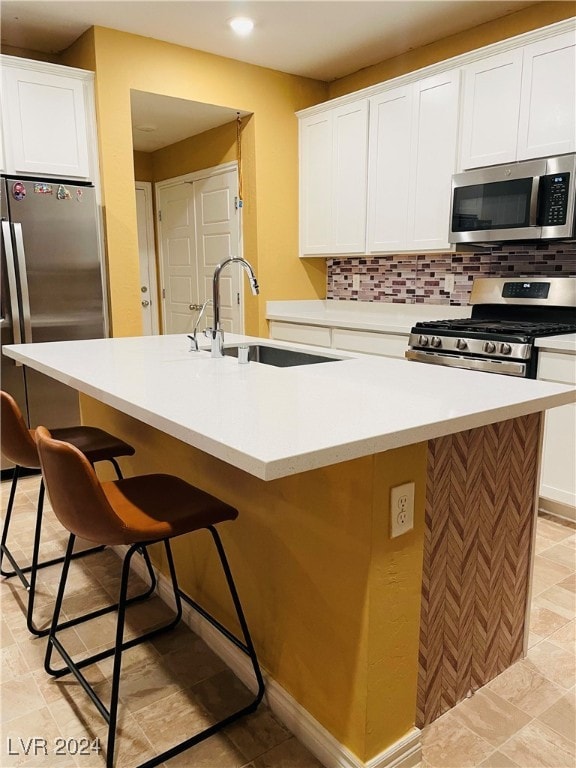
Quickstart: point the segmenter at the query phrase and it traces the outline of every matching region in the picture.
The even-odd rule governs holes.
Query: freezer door
[[[7,182],[7,197],[13,229],[17,263],[19,270],[24,341],[36,342],[104,337],[106,330],[101,263],[101,244],[99,223],[94,188],[68,184],[50,183],[43,181],[15,181],[10,178]]]
[[[1,243],[0,266],[0,359],[1,363],[0,372],[2,388],[10,393],[16,400],[23,413],[27,413],[24,373],[24,367],[16,365],[13,360],[1,354],[1,349],[5,344],[20,343],[20,334],[18,296],[12,239],[4,188],[1,189],[1,207],[0,211],[1,223],[0,239]],[[14,466],[2,455],[1,470],[9,469]]]

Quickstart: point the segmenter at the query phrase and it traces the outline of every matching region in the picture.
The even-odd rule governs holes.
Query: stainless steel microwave
[[[487,243],[517,240],[560,239],[575,239],[575,225],[576,154],[569,154],[561,156],[521,162],[466,171],[453,176],[450,221],[450,243]]]

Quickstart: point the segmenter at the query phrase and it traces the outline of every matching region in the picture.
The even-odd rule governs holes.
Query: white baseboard
[[[266,685],[265,702],[271,711],[326,768],[414,768],[421,760],[421,731],[414,727],[401,739],[376,756],[365,763],[337,740],[317,721],[286,691],[275,681],[267,677],[263,670]],[[249,657],[227,639],[189,605],[183,601],[183,620],[224,662],[252,692],[256,692],[257,686]],[[157,594],[167,605],[172,605],[172,590],[168,579],[161,573],[157,572],[158,583]],[[143,558],[137,557],[132,560],[133,568],[142,578],[146,578],[146,568]],[[113,547],[118,553],[126,551],[126,547]]]

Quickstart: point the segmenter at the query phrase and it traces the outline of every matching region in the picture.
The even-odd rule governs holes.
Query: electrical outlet
[[[454,292],[455,283],[455,279],[453,274],[447,274],[444,279],[444,291],[450,293]]]
[[[360,289],[360,273],[356,273],[352,275],[352,289],[356,291]]]
[[[390,537],[394,538],[403,534],[414,528],[414,506],[415,482],[411,482],[391,488],[390,509]]]

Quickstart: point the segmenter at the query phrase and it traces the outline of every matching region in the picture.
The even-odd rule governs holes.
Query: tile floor
[[[527,657],[424,730],[422,768],[575,768],[575,743],[576,639],[575,635],[576,529],[541,517],[538,522],[536,572],[532,603],[530,649]],[[0,768],[17,766],[51,768],[69,767],[100,768],[106,760],[90,748],[106,741],[104,722],[74,679],[50,679],[43,670],[45,640],[30,637],[23,619],[24,590],[14,578],[0,582],[1,616],[1,654],[0,703],[1,723]],[[121,692],[121,730],[117,747],[117,767],[135,766],[182,738],[180,734],[202,726],[205,721],[240,705],[247,691],[186,626],[126,653]],[[263,705],[258,712],[166,763],[165,768],[319,768],[320,764]],[[115,592],[118,560],[112,552],[102,552],[79,561],[73,571],[72,592],[63,609],[70,616],[87,604],[105,604]],[[29,538],[33,527],[38,477],[23,478],[13,525],[13,553],[24,561],[30,553]],[[113,619],[109,616],[100,618],[98,628],[77,627],[66,631],[66,642],[78,656],[106,646],[112,637]],[[58,577],[58,566],[43,570],[38,599],[38,623],[49,619]],[[160,620],[166,608],[156,599],[130,609],[130,631],[137,632]],[[60,551],[66,536],[47,508],[44,529],[42,556]],[[110,660],[90,668],[90,678],[106,701]],[[8,500],[8,482],[1,483],[3,510]],[[71,754],[78,749],[89,754]],[[45,741],[49,755],[43,754]],[[63,754],[53,754],[59,746]]]

